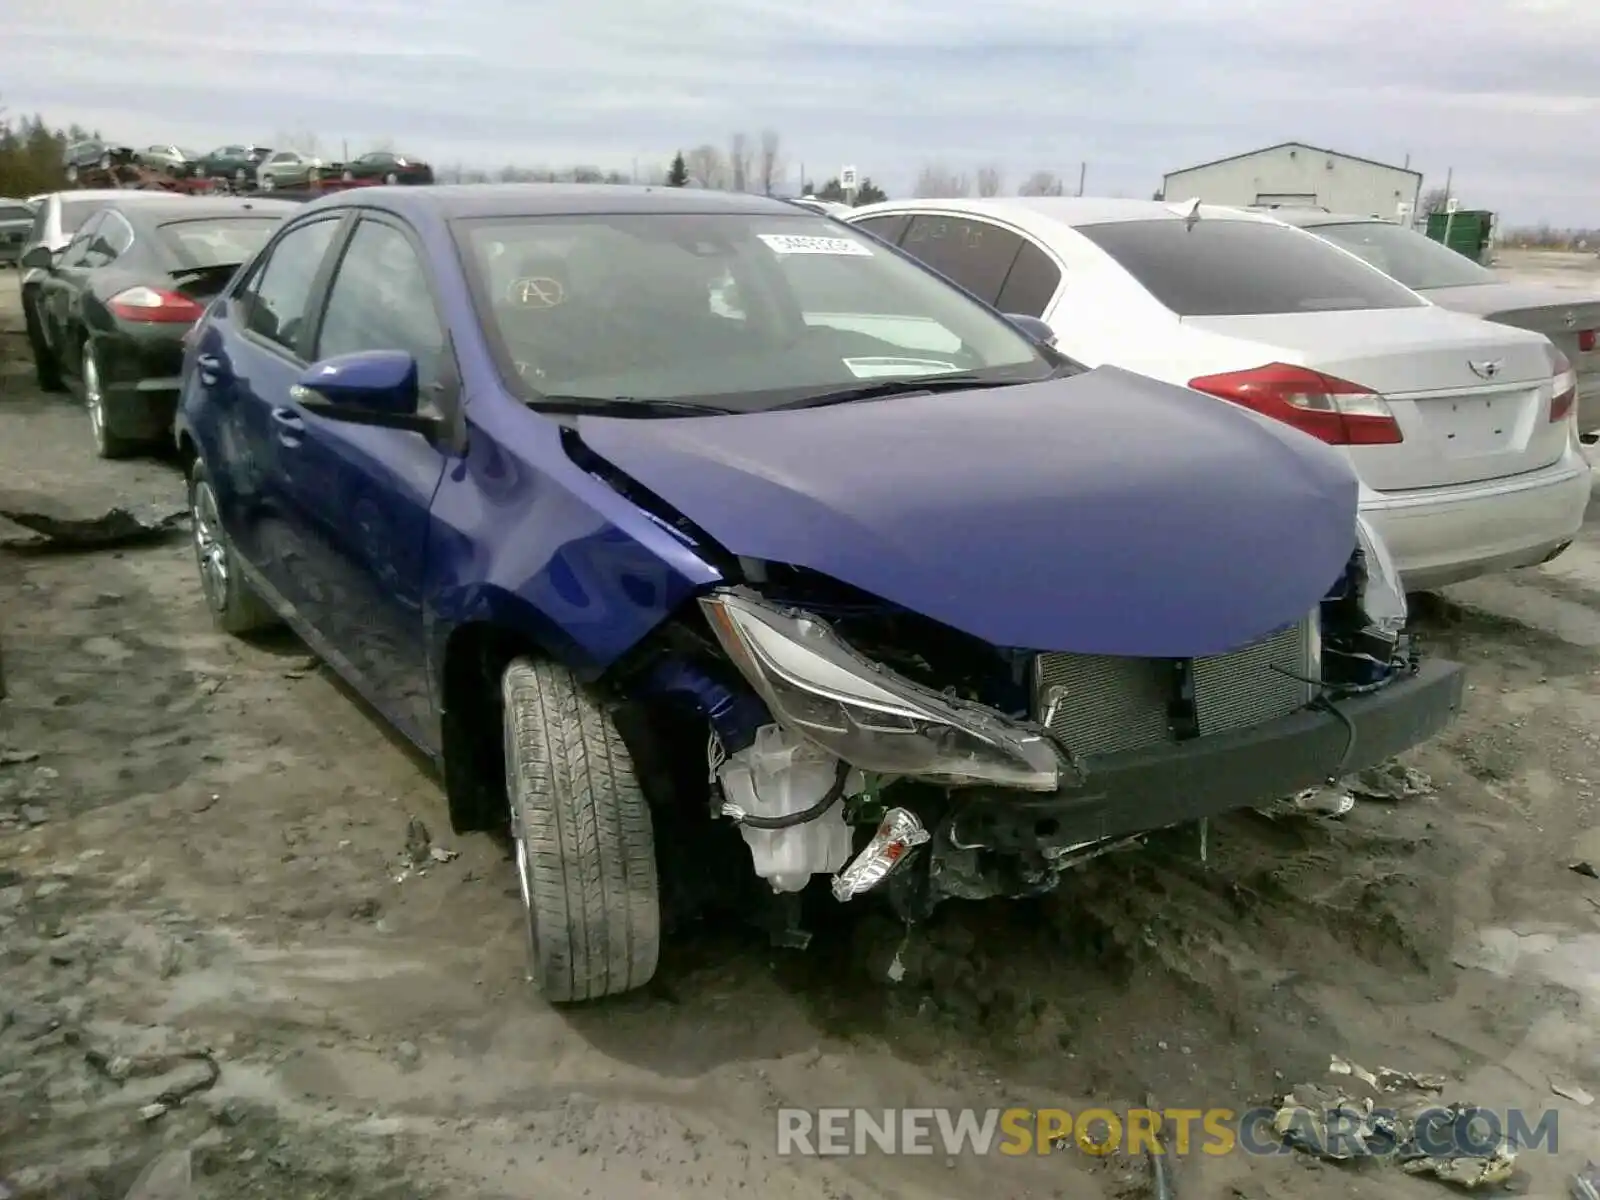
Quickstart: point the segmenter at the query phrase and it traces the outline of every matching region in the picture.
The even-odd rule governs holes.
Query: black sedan
[[[435,180],[433,169],[429,164],[413,156],[407,156],[388,151],[373,151],[343,165],[341,173],[344,181],[380,182],[391,185],[400,184],[432,184]]]
[[[63,171],[68,184],[76,184],[84,172],[96,169],[103,172],[110,171],[113,167],[129,165],[137,161],[137,152],[131,147],[110,144],[98,138],[94,138],[69,144],[63,151]]]
[[[168,436],[177,399],[185,335],[239,267],[264,244],[284,217],[301,209],[295,202],[264,199],[150,198],[147,194],[134,201],[109,201],[80,227],[68,245],[57,253],[40,244],[25,252],[23,266],[44,271],[35,302],[40,337],[34,348],[41,376],[58,375],[80,394],[87,408],[98,455],[111,459],[135,452]]]

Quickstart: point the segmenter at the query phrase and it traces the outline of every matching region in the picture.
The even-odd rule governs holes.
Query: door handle
[[[224,372],[223,363],[219,356],[208,354],[202,354],[197,357],[196,366],[203,382],[209,385],[214,384],[221,378]]]
[[[301,432],[306,427],[303,418],[292,409],[282,408],[276,408],[272,410],[272,418],[279,426],[281,430],[288,432]]]

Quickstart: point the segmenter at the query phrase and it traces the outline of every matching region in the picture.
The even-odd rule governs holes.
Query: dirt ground
[[[1448,1076],[1445,1099],[1561,1112],[1557,1152],[1525,1151],[1515,1189],[1552,1197],[1600,1146],[1595,1109],[1552,1094],[1552,1080],[1600,1093],[1600,881],[1570,867],[1600,860],[1595,791],[1600,787],[1600,525],[1556,564],[1432,597],[1418,618],[1433,651],[1470,664],[1469,708],[1457,727],[1407,758],[1433,785],[1407,800],[1364,800],[1343,818],[1243,816],[1213,824],[1205,863],[1193,830],[1091,865],[1044,904],[950,905],[909,945],[882,914],[833,907],[807,952],[775,950],[745,928],[699,927],[669,943],[658,982],[641,994],[579,1011],[552,1011],[526,985],[519,909],[506,851],[490,837],[451,838],[438,784],[292,639],[247,643],[211,631],[185,540],[96,552],[0,551],[0,631],[8,696],[0,705],[0,1199],[122,1197],[159,1152],[189,1149],[194,1183],[160,1198],[587,1197],[1094,1198],[1150,1196],[1144,1163],[1068,1150],[1030,1158],[778,1157],[773,1110],[780,1106],[1133,1106],[1250,1107],[1303,1080],[1327,1081],[1329,1057]],[[0,275],[0,497],[40,496],[91,514],[117,502],[157,517],[182,508],[181,484],[170,463],[94,461],[81,408],[36,392],[16,329],[15,272]],[[1443,1196],[1445,1185],[1383,1165],[1235,1155],[1179,1163],[1181,1200]],[[402,863],[414,817],[454,856],[413,870]]]

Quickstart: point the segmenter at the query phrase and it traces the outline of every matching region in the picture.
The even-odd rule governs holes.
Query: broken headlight
[[[1357,517],[1358,544],[1364,560],[1365,578],[1360,589],[1360,604],[1371,629],[1382,635],[1393,646],[1404,630],[1408,615],[1407,601],[1401,578],[1388,549],[1381,536],[1364,517]]]
[[[803,612],[777,609],[744,589],[724,589],[699,601],[722,647],[766,703],[774,719],[860,770],[958,786],[986,784],[1032,791],[1052,791],[1058,786],[1060,760],[1054,748],[1041,734],[1016,725],[995,711],[938,694],[854,652],[826,623]]]

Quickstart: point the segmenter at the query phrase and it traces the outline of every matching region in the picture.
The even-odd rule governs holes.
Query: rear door
[[[280,451],[295,464],[284,476],[287,521],[299,553],[324,593],[307,617],[336,645],[371,698],[420,744],[432,746],[432,697],[426,668],[422,594],[431,502],[448,462],[448,453],[417,433],[328,419],[308,412],[287,399],[285,421],[293,420],[294,442]],[[328,287],[312,356],[316,361],[368,350],[404,350],[416,357],[424,403],[437,409],[457,404],[454,369],[427,260],[413,231],[394,217],[364,215],[354,226]]]
[[[1568,434],[1565,423],[1548,422],[1553,367],[1545,338],[1434,307],[1381,271],[1313,235],[1275,223],[1209,217],[1188,226],[1181,219],[1132,221],[1082,226],[1078,231],[1111,257],[1163,306],[1177,315],[1191,346],[1203,350],[1208,366],[1195,374],[1248,369],[1276,362],[1308,366],[1384,396],[1404,437],[1400,443],[1346,449],[1366,485],[1382,492],[1455,485],[1511,476],[1550,465],[1564,454]]]
[[[330,250],[345,214],[336,210],[286,228],[264,251],[247,276],[218,306],[195,355],[194,384],[205,397],[201,409],[211,427],[204,439],[223,520],[239,552],[290,605],[300,610],[317,585],[307,577],[286,517],[287,495],[297,487],[292,475],[302,464],[296,455],[302,424],[289,409],[288,393],[307,364],[315,302],[331,268]]]

